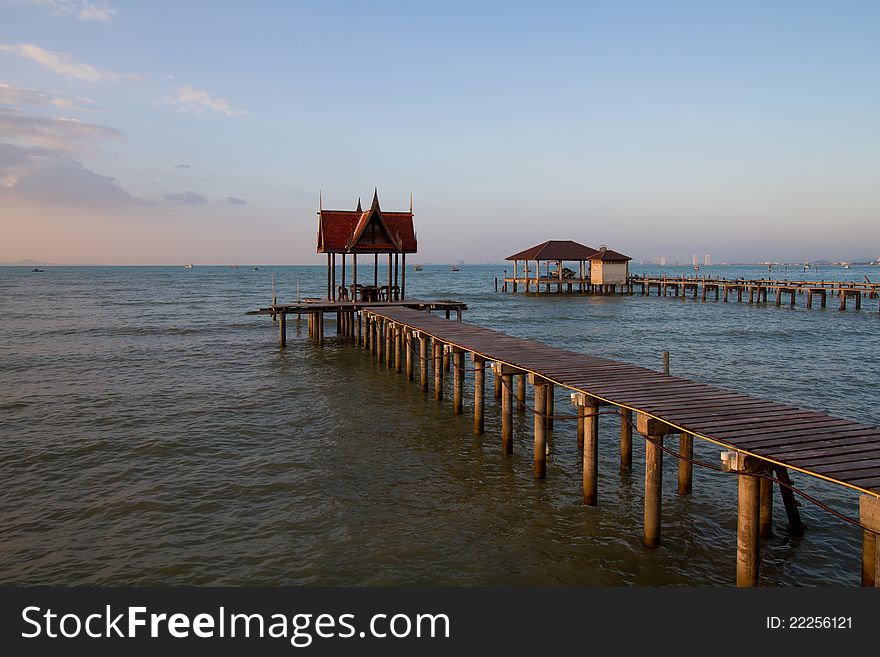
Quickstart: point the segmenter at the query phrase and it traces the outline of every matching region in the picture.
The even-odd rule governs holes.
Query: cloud
[[[187,169],[191,168],[191,165],[187,164],[179,164],[174,166],[174,168],[181,169]]]
[[[243,116],[248,113],[244,110],[233,108],[226,99],[212,96],[206,91],[184,84],[176,87],[176,96],[168,101],[180,111],[198,115],[204,114],[206,109],[229,116]]]
[[[75,61],[69,54],[49,51],[33,44],[0,44],[0,51],[5,52],[29,59],[41,65],[54,73],[68,77],[91,82],[100,82],[143,79],[140,76],[129,74],[121,74],[96,68],[88,64]]]
[[[113,19],[117,11],[105,3],[99,5],[85,0],[12,0],[12,2],[46,8],[52,16],[73,16],[82,21],[108,21]]]
[[[184,191],[186,192],[174,193],[169,193],[164,196],[165,200],[172,203],[180,205],[190,205],[188,206],[200,205],[206,203],[206,197],[191,191]]]
[[[11,109],[0,108],[0,135],[10,141],[80,154],[93,153],[93,143],[100,140],[124,140],[124,133],[111,127],[70,118],[54,118],[39,116]]]
[[[93,100],[81,97],[74,99],[61,96],[48,92],[23,87],[19,87],[0,81],[0,105],[35,106],[49,106],[63,109],[74,110],[89,109],[83,106],[95,104]]]
[[[101,175],[85,167],[83,163],[65,154],[38,147],[25,148],[0,141],[0,196],[7,195],[38,202],[63,205],[90,206],[149,205],[149,203],[128,193],[113,177]]]
[[[234,205],[246,205],[248,204],[247,200],[238,197],[234,197],[230,196],[225,198],[223,202]]]

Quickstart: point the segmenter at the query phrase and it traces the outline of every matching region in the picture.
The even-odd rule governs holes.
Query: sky
[[[575,2],[185,2],[101,0],[0,0],[0,263],[29,258],[45,262],[127,264],[316,264],[316,213],[321,195],[325,209],[352,209],[378,189],[382,209],[406,210],[412,193],[420,262],[499,262],[507,255],[548,239],[573,239],[597,248],[601,243],[643,261],[660,255],[690,263],[692,254],[711,253],[714,263],[876,258],[880,251],[880,2],[870,1]]]

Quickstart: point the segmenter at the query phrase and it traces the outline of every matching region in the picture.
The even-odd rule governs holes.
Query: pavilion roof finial
[[[359,196],[356,212],[362,212],[362,209],[361,200]]]
[[[409,209],[411,215],[413,211],[413,195],[411,192],[410,197],[410,207]]]
[[[371,205],[371,209],[374,209],[379,210],[379,204],[377,188],[378,187],[374,188],[374,194]]]

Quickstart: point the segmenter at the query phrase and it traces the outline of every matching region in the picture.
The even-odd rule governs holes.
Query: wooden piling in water
[[[804,531],[804,526],[799,513],[798,504],[794,494],[791,488],[791,482],[787,468],[780,466],[774,466],[773,470],[775,477],[779,482],[780,495],[782,499],[787,516],[789,525],[789,532],[794,535],[801,535]]]
[[[544,380],[534,377],[534,402],[535,406],[534,421],[534,463],[533,474],[536,479],[542,479],[546,477],[546,423],[542,413],[546,407],[547,384]]]
[[[760,547],[760,475],[767,471],[766,462],[737,452],[735,469],[738,477],[738,512],[737,535],[736,579],[737,587],[746,587],[757,586],[759,579]]]
[[[393,323],[389,321],[384,322],[385,344],[385,364],[386,368],[391,369],[394,363],[394,341],[393,336],[395,328]]]
[[[630,470],[632,467],[632,410],[621,408],[619,412],[621,420],[620,443],[620,466],[621,470]]]
[[[281,349],[285,348],[286,344],[286,312],[282,312],[278,313],[279,317],[279,345]]]
[[[579,435],[581,424],[583,424],[583,435],[578,437],[583,446],[583,504],[591,506],[596,506],[598,497],[598,446],[599,438],[598,434],[599,424],[598,410],[599,406],[598,401],[594,398],[582,393],[572,393],[572,402],[578,409]]]
[[[464,352],[461,348],[453,347],[452,352],[453,384],[453,414],[461,414],[463,409],[463,391],[465,374],[464,365]]]
[[[429,387],[428,378],[429,375],[428,370],[429,337],[424,334],[420,334],[419,338],[420,346],[420,387],[423,392],[427,392]]]
[[[433,347],[434,354],[434,398],[441,401],[443,397],[443,375],[444,371],[443,362],[443,355],[445,351],[443,344],[435,339]]]
[[[502,409],[501,413],[502,435],[502,449],[503,453],[509,454],[513,452],[513,378],[519,371],[507,365],[497,362],[493,364],[493,371],[497,379],[501,380],[501,389]]]
[[[759,525],[759,536],[764,539],[772,537],[773,531],[772,512],[773,514],[773,480],[761,476],[760,483]]]
[[[408,381],[412,381],[414,378],[414,356],[413,349],[414,349],[412,332],[410,328],[405,328],[403,334],[403,345],[405,357],[405,376]]]
[[[502,395],[502,380],[500,375],[494,375],[494,397],[496,400],[501,399]]]
[[[683,431],[680,435],[679,453],[682,458],[679,459],[678,474],[678,495],[686,495],[692,493],[693,469],[693,462],[688,459],[693,459],[693,435]]]
[[[394,368],[396,373],[401,374],[403,365],[402,355],[403,329],[401,325],[394,325]]]
[[[880,587],[880,539],[878,535],[880,531],[880,499],[869,495],[861,495],[860,500],[860,523],[868,529],[863,531],[862,576],[862,586],[869,587]]]
[[[484,431],[484,415],[485,393],[485,359],[473,353],[474,375],[474,434],[482,434]]]
[[[522,373],[517,378],[517,410],[523,413],[526,409],[526,374]]]
[[[662,422],[639,412],[637,421],[638,431],[646,437],[646,454],[644,508],[644,521],[643,544],[648,547],[656,547],[660,545],[661,539],[662,483],[662,450],[664,437],[670,430],[669,426]]]
[[[546,398],[545,423],[547,430],[552,430],[554,427],[555,401],[555,388],[554,384],[548,382],[547,385]]]

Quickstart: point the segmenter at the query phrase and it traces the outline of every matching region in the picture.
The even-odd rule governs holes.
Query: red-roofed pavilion
[[[512,292],[517,292],[520,285],[527,294],[533,285],[536,292],[541,292],[542,286],[549,293],[554,285],[560,295],[565,289],[569,292],[615,291],[619,284],[622,290],[628,283],[628,263],[631,258],[603,246],[598,250],[571,240],[549,240],[507,257],[506,260],[513,262],[513,276],[508,276],[505,269],[504,290],[510,283]],[[578,264],[578,272],[563,266],[566,262]],[[551,272],[551,263],[557,268]],[[545,271],[542,276],[542,263]]]
[[[405,283],[406,253],[417,253],[417,241],[413,225],[412,203],[408,212],[391,212],[381,210],[376,189],[370,208],[364,211],[359,200],[356,210],[325,210],[320,206],[317,242],[317,253],[327,253],[327,299],[399,300],[405,298]],[[374,255],[373,286],[358,284],[358,255]],[[379,257],[382,253],[388,255],[388,272],[387,285],[379,285]],[[352,269],[353,281],[350,286],[346,287],[346,257],[349,253],[352,257],[353,265]],[[341,254],[341,271],[340,286],[336,284],[336,254]]]

